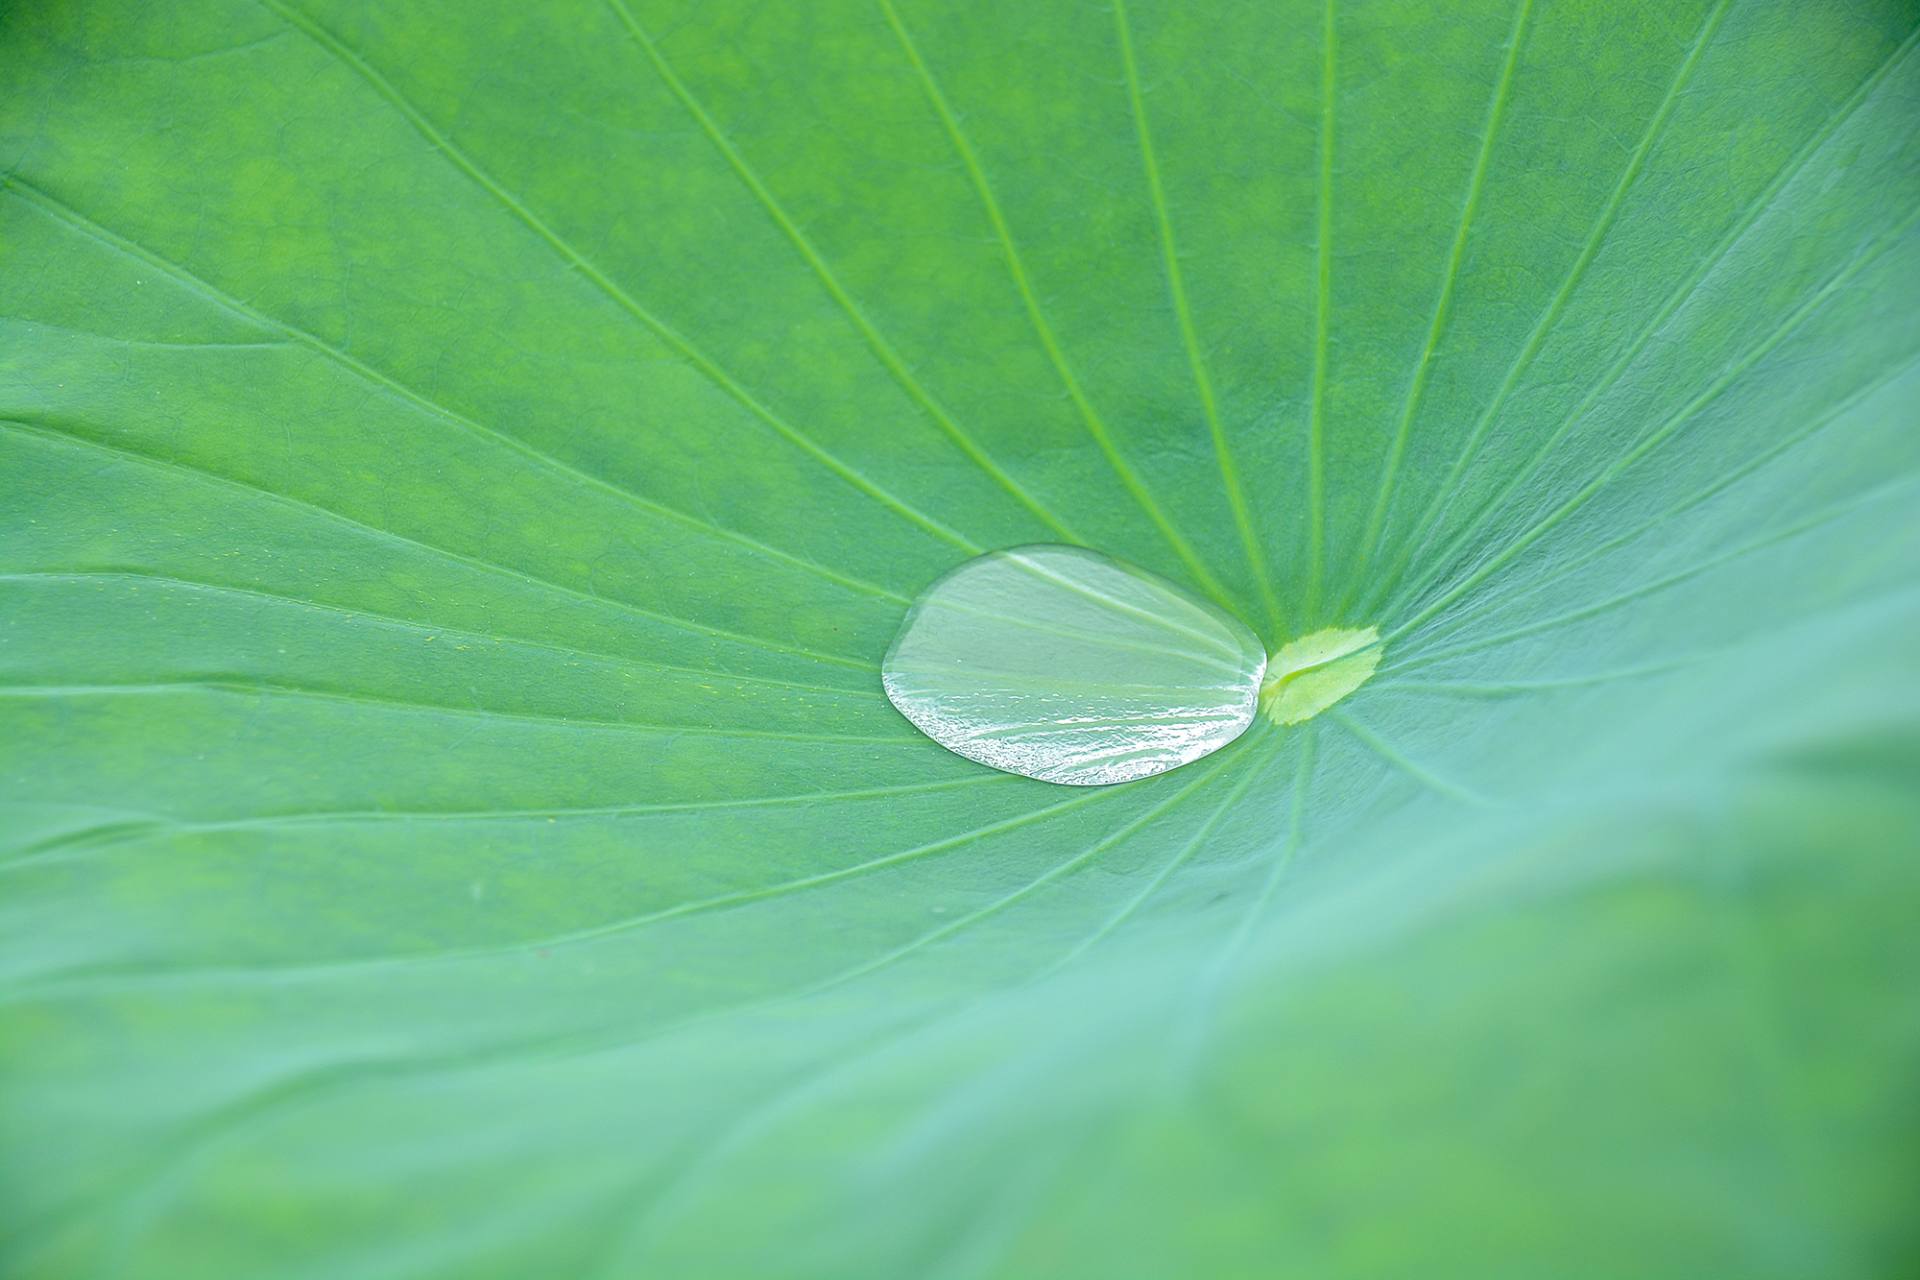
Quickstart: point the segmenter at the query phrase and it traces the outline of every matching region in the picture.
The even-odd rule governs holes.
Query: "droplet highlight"
[[[1164,578],[1089,549],[1032,544],[990,553],[964,563],[935,582],[913,603],[885,660],[882,681],[893,706],[930,738],[962,756],[1004,771],[1064,785],[1109,785],[1157,775],[1206,756],[1240,737],[1254,717],[1267,659],[1259,640],[1243,623]]]

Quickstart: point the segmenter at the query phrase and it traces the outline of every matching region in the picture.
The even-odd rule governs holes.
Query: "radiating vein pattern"
[[[1581,1257],[1633,1276],[1900,1274],[1920,1036],[1886,976],[1919,969],[1920,635],[1920,22],[1904,3],[1221,2],[493,0],[16,4],[0,22],[0,1267],[7,1276],[1012,1277],[1557,1275]]]

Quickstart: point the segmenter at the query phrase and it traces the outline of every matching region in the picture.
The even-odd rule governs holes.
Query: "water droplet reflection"
[[[962,756],[1008,772],[1068,785],[1107,785],[1153,776],[1210,754],[1238,738],[1254,716],[1267,658],[1257,637],[1240,621],[1165,579],[1091,550],[1033,544],[979,556],[943,576],[914,602],[885,661],[882,680],[893,705],[928,736]]]

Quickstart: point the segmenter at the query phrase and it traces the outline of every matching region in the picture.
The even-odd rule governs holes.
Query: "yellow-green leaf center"
[[[1354,692],[1375,672],[1383,652],[1377,627],[1359,628],[1328,628],[1293,640],[1271,655],[1260,693],[1260,708],[1269,719],[1281,725],[1294,725],[1312,718]]]

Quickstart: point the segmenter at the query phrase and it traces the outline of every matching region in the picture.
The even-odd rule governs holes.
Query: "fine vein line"
[[[1332,200],[1336,50],[1334,0],[1323,0],[1321,92],[1316,209],[1316,314],[1311,397],[1308,425],[1308,536],[1306,613],[1310,622],[1317,619],[1325,562],[1326,516],[1324,437],[1329,345],[1332,230]]]
[[[1388,669],[1389,673],[1423,669],[1459,656],[1499,646],[1526,636],[1543,633],[1595,617],[1665,590],[1767,548],[1797,538],[1840,519],[1914,483],[1914,475],[1901,476],[1828,505],[1788,525],[1749,540],[1692,565],[1594,603],[1497,634],[1420,655]]]
[[[891,0],[878,2],[958,156],[983,207],[1028,318],[1086,428],[1122,484],[1207,593],[1223,604],[1232,604],[1231,599],[1153,497],[1148,487],[1118,448],[1111,431],[1081,385],[1041,305],[1012,232],[975,151],[960,121]]]
[[[50,837],[10,849],[0,865],[0,875],[54,864],[68,865],[122,845],[154,837],[295,830],[326,827],[484,823],[534,823],[756,809],[831,801],[862,800],[1010,783],[1012,775],[994,774],[916,783],[838,791],[822,791],[707,801],[666,801],[644,804],[505,809],[434,810],[372,809],[267,813],[235,818],[196,819],[147,814],[121,821],[71,829]],[[148,974],[164,972],[142,964],[137,972]],[[89,968],[85,976],[95,978],[103,971]]]
[[[1432,566],[1408,594],[1418,594],[1444,573],[1451,555],[1474,535],[1498,509],[1505,496],[1537,468],[1550,451],[1616,381],[1706,277],[1721,264],[1775,202],[1775,197],[1798,175],[1841,126],[1867,101],[1886,76],[1920,44],[1918,29],[1865,80],[1822,127],[1782,167],[1727,230],[1718,243],[1674,289],[1624,352],[1605,370],[1544,443],[1474,516],[1465,528],[1434,558]]]
[[[979,553],[979,545],[883,488],[788,423],[679,332],[641,304],[461,150],[383,76],[317,22],[279,0],[257,0],[307,36],[375,90],[439,153],[504,207],[614,303],[666,343],[719,388],[783,438],[860,491],[920,527],[963,550]]]
[[[909,30],[890,0],[878,0],[912,67],[966,172],[1000,244],[1000,252],[1031,324],[1079,415],[1117,477],[1204,591],[1219,603],[1230,604],[1232,600],[1166,513],[1114,442],[1114,435],[1085,391],[1043,310],[1012,231],[970,141]]]
[[[1079,536],[1004,469],[951,415],[916,376],[844,287],[819,252],[677,74],[623,0],[607,0],[615,14],[675,98],[815,274],[828,293],[855,326],[877,359],[935,425],[977,468],[1048,528],[1068,542],[1081,542]]]
[[[1395,694],[1465,699],[1493,699],[1535,692],[1580,688],[1667,674],[1698,666],[1706,658],[1696,656],[1574,676],[1510,681],[1391,680],[1371,686],[1375,695]]]
[[[213,595],[232,596],[338,615],[347,621],[362,622],[454,640],[468,640],[555,653],[633,671],[667,672],[713,680],[759,685],[844,697],[872,698],[873,689],[819,684],[666,663],[612,652],[429,622],[367,608],[332,603],[255,588],[117,567],[113,568],[69,568],[0,573],[0,583],[61,583],[79,585],[104,582],[149,583]]]
[[[1394,746],[1343,709],[1335,708],[1325,712],[1372,752],[1401,772],[1444,797],[1478,807],[1486,807],[1491,803],[1484,797],[1433,772]]]
[[[47,984],[62,993],[105,983],[124,985],[186,981],[256,981],[279,983],[293,979],[324,980],[355,973],[375,973],[427,965],[448,965],[566,948],[641,931],[680,918],[758,903],[876,873],[890,867],[945,852],[981,838],[1003,834],[1089,804],[1109,794],[1111,788],[1089,788],[1085,793],[994,821],[942,839],[880,855],[852,865],[753,888],[722,893],[555,934],[435,952],[377,955],[325,962],[251,966],[244,968],[201,967],[155,972],[149,965],[137,971],[89,973]],[[19,999],[36,993],[20,988],[0,994],[0,999]]]
[[[917,745],[918,735],[837,735],[745,728],[715,724],[664,724],[530,711],[514,711],[484,706],[426,702],[350,689],[303,685],[296,682],[210,678],[184,678],[138,682],[77,684],[0,684],[0,699],[72,699],[88,697],[131,697],[199,693],[303,700],[371,706],[399,712],[421,712],[442,716],[555,725],[578,729],[600,729],[683,737],[709,736],[734,739],[898,745]]]
[[[1630,190],[1635,186],[1656,143],[1662,136],[1685,89],[1730,6],[1731,0],[1722,0],[1708,16],[1655,111],[1565,278],[1536,322],[1522,348],[1468,435],[1460,452],[1406,538],[1391,567],[1370,594],[1376,599],[1390,590],[1417,551],[1428,529],[1452,496],[1456,484],[1476,455],[1495,418],[1544,344],[1606,240]]]
[[[45,1247],[69,1221],[104,1204],[118,1203],[120,1207],[138,1185],[151,1184],[240,1132],[243,1125],[257,1124],[274,1113],[301,1102],[348,1089],[369,1078],[405,1078],[426,1071],[486,1070],[506,1062],[531,1060],[536,1055],[553,1058],[626,1051],[701,1024],[779,1006],[829,988],[858,974],[830,978],[814,986],[670,1021],[639,1035],[610,1041],[606,1031],[553,1033],[486,1049],[391,1062],[361,1058],[307,1073],[259,1091],[222,1111],[226,1122],[212,1134],[201,1134],[183,1154],[175,1145],[163,1145],[159,1157],[138,1162],[103,1190],[54,1211],[34,1228],[28,1252]],[[1029,818],[1084,804],[1103,794],[1099,791],[1034,812]],[[962,839],[991,830],[986,827]]]
[[[1180,1057],[1190,1078],[1198,1070],[1201,1051],[1214,1025],[1229,969],[1242,953],[1259,918],[1264,914],[1302,845],[1305,826],[1305,807],[1315,768],[1319,730],[1317,722],[1311,720],[1300,730],[1300,746],[1292,783],[1286,831],[1276,844],[1266,877],[1221,946],[1197,974],[1183,1033],[1178,1039]],[[1287,735],[1276,734],[1276,742],[1285,742]]]
[[[15,175],[8,175],[0,184],[47,215],[109,249],[161,271],[214,306],[251,323],[283,333],[290,341],[327,359],[383,394],[403,401],[477,438],[492,441],[519,457],[662,518],[742,546],[848,588],[900,603],[907,598],[882,585],[841,573],[720,524],[697,517],[577,467],[517,437],[464,415],[307,330],[257,308],[161,254],[105,227],[59,199]],[[228,348],[251,345],[272,347],[280,344],[221,344]]]
[[[1877,392],[1920,367],[1920,362],[1911,359],[1873,378],[1837,402],[1830,410],[1811,420],[1806,426],[1791,432],[1703,488],[1680,499],[1652,517],[1555,565],[1552,571],[1529,581],[1521,590],[1507,597],[1503,604],[1510,605],[1531,596],[1612,551],[1643,536],[1743,480],[1773,460],[1822,431]]]
[[[1375,555],[1393,499],[1413,423],[1426,386],[1442,334],[1446,328],[1461,267],[1505,110],[1512,96],[1512,88],[1534,0],[1520,0],[1509,37],[1506,57],[1483,123],[1481,144],[1473,167],[1424,344],[1410,378],[1404,404],[1384,462],[1379,488],[1365,525],[1349,587],[1338,610],[1343,613],[1359,591]]]
[[[865,963],[838,972],[825,979],[749,1006],[756,1012],[800,1001],[839,987],[887,967],[1007,909],[1124,840],[1219,773],[1217,765],[1133,819],[1003,897]],[[702,1143],[698,1154],[680,1165],[604,1253],[604,1264],[589,1274],[606,1275],[618,1262],[631,1257],[669,1211],[703,1175],[715,1168],[752,1132],[753,1124],[767,1106],[775,1104],[791,1090],[783,1088],[768,1103],[723,1126],[719,1139]],[[866,1055],[859,1052],[849,1061],[857,1061]],[[803,1090],[812,1077],[798,1086]],[[882,1044],[896,1037],[884,1037]]]
[[[1120,927],[1140,910],[1176,872],[1190,860],[1218,824],[1239,800],[1279,750],[1282,737],[1275,733],[1270,748],[1256,761],[1248,761],[1243,767],[1243,776],[1228,792],[1220,804],[1186,843],[1168,859],[1154,876],[1093,932],[1052,965],[1053,969],[1065,968]]]
[[[764,650],[781,652],[864,671],[874,670],[873,663],[839,655],[820,652],[661,613],[612,597],[599,595],[538,576],[521,569],[428,543],[380,526],[369,524],[327,507],[185,463],[98,440],[58,425],[0,416],[0,429],[73,447],[92,450],[139,465],[180,473],[211,485],[226,487],[354,529],[380,540],[424,551],[487,573],[514,578],[545,589],[644,618],[665,625]]]
[[[1915,209],[1886,231],[1792,310],[1780,325],[1666,421],[1623,454],[1562,504],[1396,629],[1388,639],[1399,637],[1423,623],[1464,593],[1473,589],[1557,526],[1641,458],[1656,449],[1763,358],[1793,334],[1804,321],[1860,271],[1887,251],[1920,217],[1920,209]]]
[[[1141,84],[1126,0],[1113,0],[1113,8],[1132,117],[1155,219],[1167,286],[1196,388],[1212,440],[1222,480],[1247,561],[1264,602],[1276,636],[1284,632],[1282,615],[1220,414],[1179,265],[1179,253],[1154,146]]]

